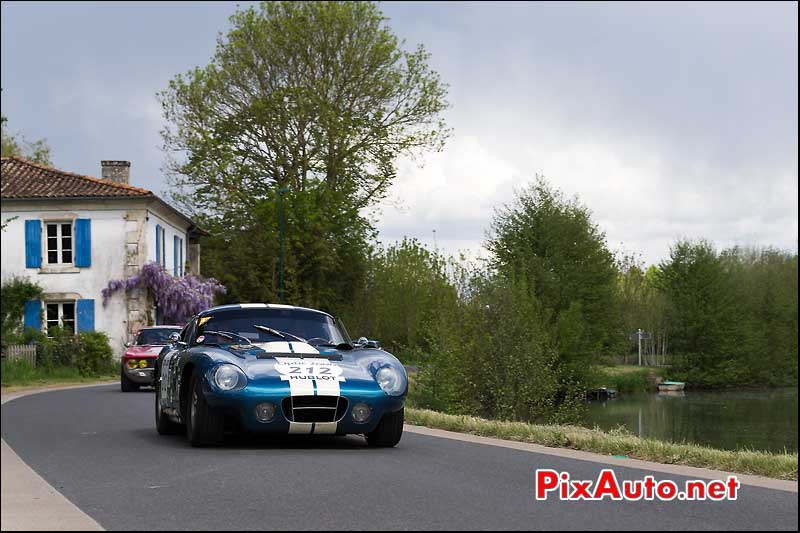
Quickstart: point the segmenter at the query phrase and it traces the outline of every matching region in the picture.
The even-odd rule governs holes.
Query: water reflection
[[[782,452],[786,450],[796,453],[798,441],[797,424],[798,419],[797,388],[789,389],[751,390],[716,392],[677,391],[638,395],[621,395],[617,399],[604,402],[592,402],[588,407],[584,422],[587,427],[598,426],[605,429],[611,429],[623,425],[631,432],[642,437],[649,437],[676,442],[691,442],[726,449],[758,449]]]

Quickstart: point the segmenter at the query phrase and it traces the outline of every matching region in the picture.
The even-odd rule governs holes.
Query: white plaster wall
[[[3,221],[15,216],[19,217],[9,222],[1,236],[1,247],[0,276],[4,280],[13,275],[25,277],[39,284],[46,293],[77,293],[81,299],[95,299],[95,330],[104,332],[108,335],[116,357],[120,357],[123,352],[127,326],[126,297],[124,291],[117,291],[110,299],[107,306],[103,306],[102,291],[111,279],[123,279],[126,255],[125,234],[126,226],[124,218],[126,211],[120,203],[83,205],[79,202],[45,202],[25,204],[3,202],[0,216]],[[47,273],[42,269],[25,267],[25,219],[52,219],[61,217],[66,218],[91,218],[91,267],[74,269],[78,272]],[[43,227],[42,243],[45,239]]]
[[[162,213],[158,213],[151,209],[147,214],[148,218],[147,223],[147,262],[156,261],[156,226],[159,225],[164,228],[165,243],[165,268],[171,275],[174,271],[174,263],[175,259],[173,238],[177,235],[183,242],[183,252],[184,266],[188,257],[186,228],[182,228],[179,224],[168,221]],[[180,261],[180,249],[178,252],[178,261]],[[185,266],[183,271],[186,271]]]

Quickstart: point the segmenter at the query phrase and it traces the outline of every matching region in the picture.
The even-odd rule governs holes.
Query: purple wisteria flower
[[[142,268],[140,273],[124,280],[112,280],[102,292],[104,307],[113,293],[123,289],[127,291],[141,285],[148,289],[152,295],[158,307],[163,323],[181,324],[187,321],[190,317],[198,312],[212,306],[214,295],[226,293],[226,288],[214,278],[201,278],[191,273],[182,277],[172,276],[160,265],[154,262],[148,262]]]

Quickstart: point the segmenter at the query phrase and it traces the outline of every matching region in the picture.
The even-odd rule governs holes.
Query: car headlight
[[[376,381],[384,392],[389,395],[396,396],[402,394],[405,388],[405,378],[398,370],[390,366],[384,366],[377,370],[375,377]]]
[[[147,360],[143,359],[139,361],[139,367],[142,368],[146,368],[148,363]]]
[[[126,363],[129,369],[134,370],[132,369],[136,369],[137,365],[137,361],[134,359],[129,359]]]
[[[216,368],[213,375],[213,379],[217,387],[223,391],[229,391],[238,388],[244,387],[247,379],[241,369],[235,365],[231,364],[222,364]]]

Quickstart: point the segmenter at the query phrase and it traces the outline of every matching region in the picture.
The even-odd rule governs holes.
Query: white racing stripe
[[[302,357],[276,357],[275,370],[280,374],[281,380],[289,382],[291,396],[316,396],[339,397],[341,393],[340,382],[344,381],[343,368],[326,358]],[[280,353],[315,354],[319,353],[315,348],[305,343],[281,341],[259,344],[259,347],[271,353]],[[290,422],[289,434],[336,434],[338,422],[328,422],[315,424]]]
[[[337,430],[337,422],[328,422],[326,423],[316,423],[314,429],[314,434],[321,434],[319,435],[326,434],[335,434]]]
[[[289,434],[310,434],[313,428],[314,424],[312,423],[304,423],[290,422]]]
[[[333,396],[337,397],[340,396],[340,388],[339,381],[336,379],[321,381],[323,380],[316,380],[316,384],[317,390],[316,392],[317,396]]]

